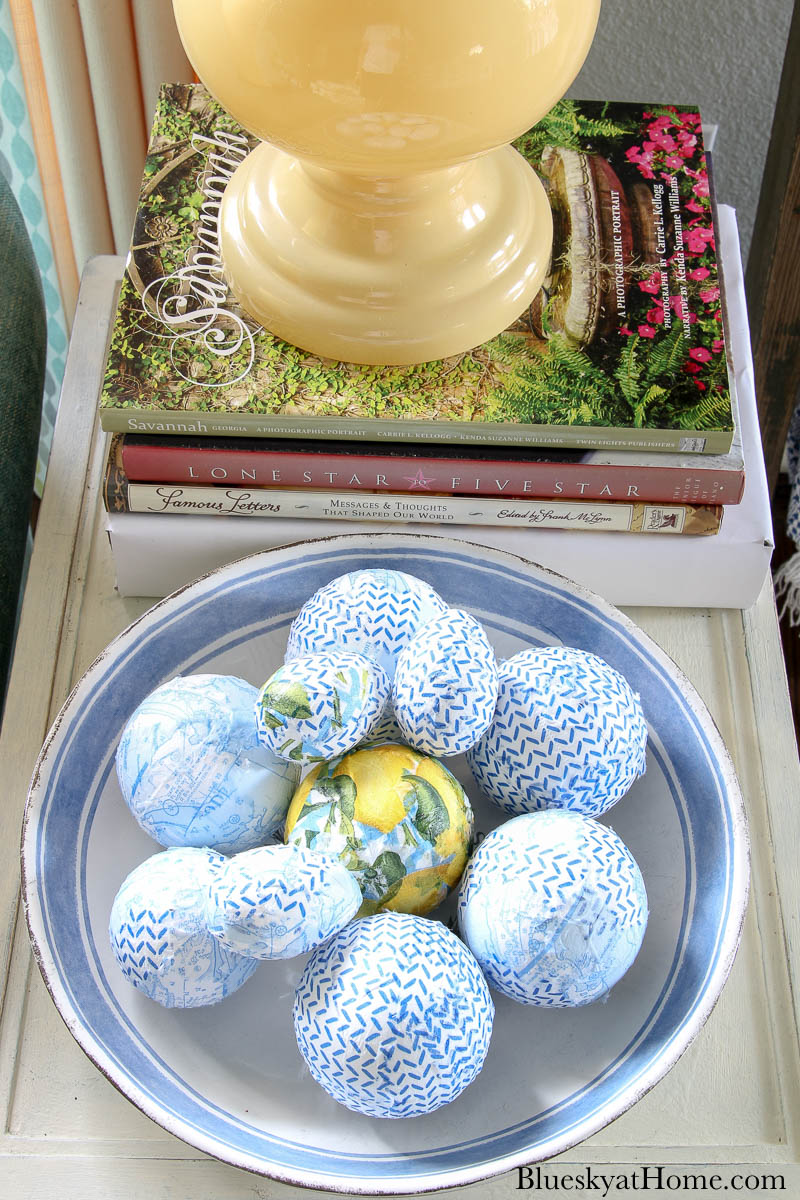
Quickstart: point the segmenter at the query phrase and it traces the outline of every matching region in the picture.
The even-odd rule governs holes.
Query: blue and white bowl
[[[25,818],[23,866],[25,904],[36,956],[55,1002],[78,1043],[129,1099],[163,1127],[198,1149],[240,1167],[292,1184],[364,1194],[413,1194],[470,1183],[560,1154],[619,1116],[665,1075],[704,1024],[728,974],[739,939],[749,880],[746,827],[737,779],[717,729],[695,690],[662,651],[627,617],[583,588],[510,554],[444,537],[391,533],[334,537],[271,550],[220,569],[156,605],[109,646],[77,685],[55,721],[36,767]],[[651,912],[641,951],[606,1001],[577,1009],[539,1010],[497,996],[491,1046],[479,1076],[456,1100],[419,1119],[388,1122],[364,1117],[335,1102],[306,1072],[295,1041],[291,1008],[303,961],[264,962],[247,985],[218,1005],[186,1013],[160,1008],[125,982],[112,955],[107,929],[111,903],[125,875],[153,852],[153,844],[126,808],[112,764],[126,718],[151,690],[179,674],[214,670],[261,684],[283,662],[289,625],[307,599],[331,580],[364,567],[406,572],[426,581],[450,606],[470,611],[486,630],[499,659],[534,645],[573,645],[598,655],[620,672],[640,696],[649,724],[647,771],[602,819],[621,836],[641,868]],[[484,835],[504,819],[496,805],[475,796],[475,828]],[[462,758],[447,763],[468,790],[474,785]]]

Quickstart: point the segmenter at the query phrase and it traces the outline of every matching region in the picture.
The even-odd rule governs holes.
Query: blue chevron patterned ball
[[[286,653],[286,661],[308,653],[342,648],[363,654],[379,663],[391,680],[394,676],[397,658],[401,650],[419,629],[448,608],[445,602],[426,582],[400,571],[381,569],[364,569],[340,576],[318,590],[304,604],[291,626]]]
[[[299,982],[294,999],[294,1024],[298,1045],[313,1078],[338,1102],[366,1116],[397,1118],[424,1115],[455,1099],[476,1078],[484,1063],[491,1036],[494,1007],[486,982],[474,958],[458,937],[437,921],[402,913],[384,912],[352,922],[311,955]]]
[[[206,921],[209,886],[226,859],[212,850],[189,847],[167,849],[148,858],[128,875],[113,901],[108,931],[114,955],[129,983],[166,1008],[193,1008],[217,1003],[238,989],[251,977],[259,962],[227,950],[209,934]]]
[[[600,815],[618,801],[645,770],[647,727],[638,697],[621,674],[598,656],[572,647],[546,647],[526,649],[500,664],[497,707],[490,727],[466,756],[479,788],[510,816],[548,808],[561,808],[592,816]]]
[[[519,1003],[546,1007],[570,1007],[588,1004],[604,996],[632,965],[646,932],[648,909],[644,881],[633,856],[616,833],[594,819],[568,812],[553,810],[514,817],[490,833],[478,847],[466,868],[459,895],[458,916],[460,931],[484,971],[490,986]]]
[[[468,613],[451,607],[423,627],[399,654],[393,688],[394,714],[405,741],[428,754],[453,756],[469,750],[486,730],[494,716],[498,690],[498,671],[494,652],[481,625]]]
[[[346,867],[336,859],[296,845],[274,845],[256,848],[226,860],[211,882],[208,911],[208,929],[227,950],[259,959],[287,958],[308,952],[325,941],[354,917],[363,902],[357,880]]]
[[[161,845],[209,847],[233,854],[265,842],[281,826],[297,782],[297,769],[259,744],[253,708],[258,692],[254,686],[234,676],[197,674],[175,678],[152,691],[129,718],[116,753],[117,776],[125,800],[141,827]]]
[[[390,682],[383,669],[374,661],[361,654],[338,649],[305,654],[284,663],[264,684],[256,700],[255,713],[259,741],[281,759],[303,762],[319,762],[348,751],[369,735],[385,710],[390,694]]]

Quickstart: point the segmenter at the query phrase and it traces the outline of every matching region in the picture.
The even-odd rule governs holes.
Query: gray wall
[[[794,0],[603,0],[596,38],[583,69],[569,93],[574,97],[697,104],[705,123],[719,126],[713,154],[718,201],[736,207],[745,262],[749,248]]]

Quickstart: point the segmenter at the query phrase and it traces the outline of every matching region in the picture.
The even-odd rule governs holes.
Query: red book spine
[[[168,443],[133,445],[123,441],[122,466],[129,480],[149,482],[295,488],[311,487],[359,491],[426,492],[518,498],[554,498],[594,500],[636,500],[666,503],[738,503],[745,480],[740,470],[623,465],[586,462],[530,462],[381,455],[369,455],[273,450],[248,450],[173,446]]]

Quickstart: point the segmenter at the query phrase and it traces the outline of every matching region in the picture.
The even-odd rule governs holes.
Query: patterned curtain
[[[0,170],[10,184],[24,217],[41,275],[47,311],[48,333],[48,349],[40,442],[35,487],[36,494],[41,496],[64,368],[67,344],[67,327],[40,172],[38,165],[19,54],[9,7],[5,0],[0,0]]]
[[[107,253],[125,254],[129,246],[151,119],[160,82],[191,80],[192,74],[178,37],[169,0],[0,0],[0,169],[8,177],[27,222],[42,273],[49,316],[48,369],[37,490],[41,490],[60,388],[69,331],[81,272],[90,256]]]

